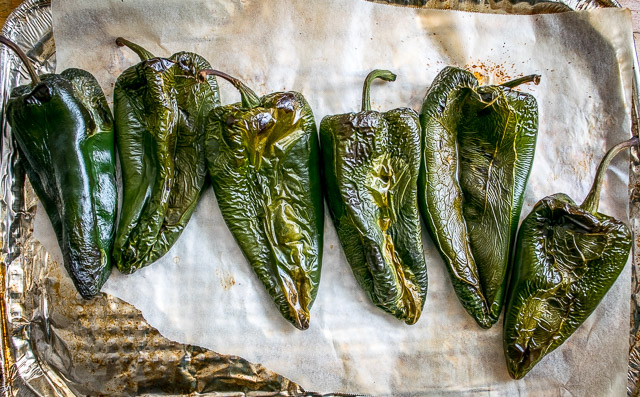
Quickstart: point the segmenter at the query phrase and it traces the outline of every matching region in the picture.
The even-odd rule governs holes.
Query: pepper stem
[[[32,85],[36,85],[41,81],[34,68],[33,65],[25,53],[18,47],[16,43],[1,35],[0,36],[0,43],[4,44],[16,53],[20,59],[26,67],[29,75],[32,81],[31,80]]]
[[[142,47],[128,40],[121,37],[116,38],[117,46],[125,46],[133,51],[140,57],[141,61],[144,61],[155,57],[154,55]]]
[[[581,206],[581,208],[595,215],[598,209],[601,189],[606,171],[610,163],[617,154],[624,150],[633,146],[637,146],[639,142],[638,137],[634,137],[616,145],[607,152],[599,165],[596,173],[596,177],[589,193]]]
[[[529,75],[514,79],[510,81],[504,83],[500,85],[508,88],[513,88],[522,84],[533,82],[537,86],[540,82],[541,76],[537,74],[533,74]]]
[[[260,98],[248,87],[244,83],[237,79],[223,72],[217,70],[211,69],[205,69],[200,71],[198,75],[199,80],[202,82],[206,81],[207,76],[212,75],[220,77],[230,82],[240,92],[241,96],[242,106],[250,109],[259,106],[260,102]]]
[[[362,111],[371,111],[370,96],[370,87],[374,79],[378,78],[382,79],[386,81],[395,81],[396,75],[389,71],[385,70],[376,69],[369,73],[366,78],[364,83],[363,90],[362,107]]]

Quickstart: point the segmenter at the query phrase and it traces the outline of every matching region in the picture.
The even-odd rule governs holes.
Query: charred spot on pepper
[[[482,87],[478,89],[478,93],[482,102],[484,102],[486,106],[487,105],[491,104],[497,98],[497,94],[496,91],[492,90],[483,90]]]
[[[515,379],[520,379],[525,375],[522,372],[522,368],[527,368],[531,366],[531,364],[538,360],[538,358],[541,354],[539,350],[528,346],[524,347],[519,344],[512,345],[514,346],[509,346],[508,351],[509,357],[513,357],[508,364],[508,369],[511,376]]]
[[[229,114],[227,117],[225,122],[227,127],[230,127],[234,125],[238,120],[234,114]]]
[[[508,353],[512,360],[519,363],[524,361],[528,355],[529,351],[529,349],[525,347],[524,347],[518,343],[516,343],[508,347]]]
[[[30,94],[26,96],[24,100],[26,104],[33,105],[40,105],[49,102],[52,98],[50,89],[46,83],[40,83],[32,90]]]
[[[255,119],[257,123],[257,135],[263,135],[270,132],[271,128],[276,122],[276,121],[271,114],[267,112],[263,112],[256,115]]]
[[[180,54],[177,58],[177,63],[180,68],[191,76],[196,76],[197,74],[196,68],[194,64],[193,60],[185,56],[185,54]]]
[[[564,213],[552,219],[550,219],[549,226],[554,227],[563,227],[561,228],[584,234],[589,234],[594,232],[593,225],[588,225],[588,219],[587,222],[583,222],[574,215]]]
[[[297,100],[294,94],[290,92],[285,92],[280,95],[276,103],[276,108],[281,109],[287,112],[293,112],[295,109]]]
[[[142,62],[142,64],[148,67],[157,73],[161,73],[171,68],[176,63],[169,59],[156,57]]]

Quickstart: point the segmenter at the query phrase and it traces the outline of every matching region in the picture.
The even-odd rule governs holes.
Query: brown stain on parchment
[[[232,274],[223,270],[217,269],[216,270],[216,274],[222,287],[226,290],[230,289],[232,287],[236,284],[236,282]]]
[[[581,158],[577,161],[575,165],[576,171],[581,173],[583,175],[589,175],[590,171],[595,170],[594,164],[593,153],[583,153]]]
[[[507,67],[503,64],[498,64],[490,62],[480,61],[464,65],[463,68],[471,72],[479,81],[480,85],[495,84],[500,84],[513,79],[513,78],[509,72]]]

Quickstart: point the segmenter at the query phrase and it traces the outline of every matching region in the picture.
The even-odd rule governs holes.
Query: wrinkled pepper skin
[[[113,121],[103,92],[95,78],[88,72],[77,69],[68,69],[59,74],[40,75],[41,82],[14,89],[7,104],[7,116],[21,153],[27,161],[26,171],[32,186],[50,219],[63,255],[64,266],[71,277],[77,290],[83,298],[89,299],[97,295],[110,274],[111,268],[110,254],[114,235],[117,206]]]
[[[538,112],[534,96],[510,89],[523,82],[536,81],[540,76],[529,76],[498,86],[480,86],[471,72],[448,66],[437,76],[425,97],[420,115],[423,138],[422,168],[419,180],[420,208],[428,229],[447,266],[455,292],[467,312],[484,328],[490,328],[498,319],[502,309],[510,260],[523,200],[523,196],[533,161],[537,136]]]
[[[562,193],[546,197],[537,203],[521,225],[518,235],[513,269],[504,321],[504,348],[509,374],[516,379],[522,378],[546,355],[562,344],[591,314],[615,281],[627,262],[632,242],[632,236],[627,226],[614,218],[597,212],[597,204],[600,188],[597,183],[583,206],[579,206],[569,197]],[[606,170],[608,163],[600,170]]]
[[[122,273],[131,273],[154,262],[165,254],[179,237],[194,211],[206,178],[204,134],[204,122],[211,109],[220,104],[217,83],[213,75],[200,83],[197,73],[210,67],[209,63],[197,54],[181,52],[166,58],[155,57],[142,48],[120,38],[118,43],[128,46],[140,56],[142,62],[124,71],[117,79],[114,90],[114,111],[116,139],[122,172],[123,202],[113,253],[114,262]]]
[[[428,283],[426,265],[422,246],[420,218],[418,209],[417,182],[420,165],[420,141],[421,133],[417,112],[407,108],[396,109],[383,113],[370,110],[368,92],[371,81],[378,77],[388,80],[394,80],[396,76],[387,71],[375,70],[366,78],[363,103],[363,111],[325,117],[321,122],[320,135],[323,156],[325,188],[328,206],[346,257],[358,282],[375,305],[408,324],[414,324],[420,317],[426,296]]]
[[[301,94],[296,92],[278,92],[259,98],[240,81],[217,71],[208,71],[229,80],[241,93],[243,102],[214,108],[210,113],[207,128],[207,162],[211,180],[223,218],[245,256],[286,320],[301,330],[308,329],[311,309],[318,290],[321,269],[324,222],[324,210],[320,175],[319,150],[316,126],[311,108]]]

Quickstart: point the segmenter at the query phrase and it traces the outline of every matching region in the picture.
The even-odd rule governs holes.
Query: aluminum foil
[[[2,249],[0,253],[0,274],[6,282],[0,284],[0,310],[4,321],[0,329],[2,341],[2,388],[6,395],[168,394],[229,392],[233,395],[258,395],[299,394],[304,392],[300,386],[262,367],[234,356],[227,356],[193,346],[174,343],[163,337],[146,322],[139,311],[127,303],[106,294],[89,302],[82,300],[76,293],[61,267],[55,263],[32,236],[32,228],[36,207],[36,198],[25,179],[6,121],[2,115],[2,129],[0,177],[0,209]],[[7,21],[2,32],[26,50],[41,72],[53,71],[55,63],[55,48],[51,31],[50,5],[48,1],[27,0]],[[421,1],[395,0],[397,4],[488,12],[515,13],[559,12],[567,10],[567,6],[554,2],[468,1],[430,1],[423,5]],[[635,336],[640,324],[640,273],[637,266],[640,261],[636,243],[634,250],[633,284],[631,341],[634,345],[630,356],[629,395],[636,395],[640,368],[640,344]],[[19,70],[19,63],[4,47],[0,53],[2,95],[0,102],[3,108],[11,88],[26,80],[26,73]],[[632,171],[631,213],[634,232],[640,232],[637,213],[640,208],[640,167],[636,156],[632,156]],[[615,5],[573,1],[568,3],[570,8],[579,9]]]
[[[481,1],[465,0],[370,0],[375,2],[433,9],[450,9],[474,12],[495,13],[522,14],[531,14],[554,13],[563,12],[573,10],[582,10],[605,7],[620,7],[619,3],[615,0],[572,0],[556,1],[534,0],[524,1],[514,0],[487,0]]]

